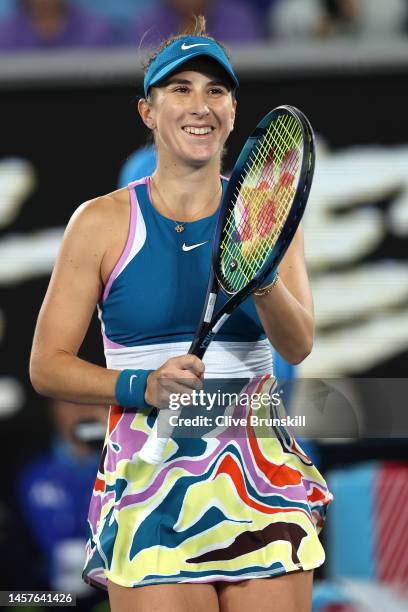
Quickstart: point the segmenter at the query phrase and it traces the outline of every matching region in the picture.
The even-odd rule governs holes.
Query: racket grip
[[[153,465],[157,465],[163,462],[166,446],[171,436],[174,426],[172,426],[167,422],[162,423],[162,427],[164,430],[163,436],[158,437],[158,425],[160,420],[164,420],[166,416],[165,412],[159,411],[151,432],[145,443],[139,451],[139,457],[145,462]]]
[[[188,354],[192,354],[196,356],[200,359],[203,357],[206,351],[206,347],[200,347],[200,343],[202,342],[202,338],[200,337],[195,339],[194,339],[189,349]]]
[[[165,448],[169,439],[170,438],[157,438],[156,434],[153,431],[141,449],[139,453],[140,458],[147,463],[154,465],[157,465],[163,462]]]

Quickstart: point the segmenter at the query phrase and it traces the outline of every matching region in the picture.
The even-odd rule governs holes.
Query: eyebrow
[[[168,81],[165,83],[165,87],[173,84],[177,84],[192,85],[191,81],[187,79],[183,79],[176,77],[170,77]],[[207,85],[221,85],[227,89],[228,89],[228,87],[225,80],[220,79],[215,79],[208,82]]]

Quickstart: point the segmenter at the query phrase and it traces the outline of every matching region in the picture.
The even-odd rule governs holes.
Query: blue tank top
[[[211,259],[212,240],[218,212],[198,221],[183,223],[184,231],[180,233],[175,232],[176,222],[161,215],[152,204],[150,194],[150,178],[146,177],[129,185],[131,200],[130,228],[126,246],[106,285],[103,297],[99,305],[99,311],[106,348],[134,347],[148,345],[191,341],[200,318],[206,291]],[[217,336],[217,341],[242,342],[255,342],[266,338],[251,297],[236,309]],[[228,298],[221,292],[216,305],[225,302]],[[223,191],[228,182],[223,179]]]

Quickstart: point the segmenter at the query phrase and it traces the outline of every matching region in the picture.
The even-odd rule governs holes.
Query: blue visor
[[[221,46],[214,41],[206,37],[200,36],[187,36],[177,39],[162,50],[152,62],[144,78],[144,92],[146,97],[150,87],[157,84],[166,77],[170,75],[180,66],[193,58],[200,56],[206,56],[215,60],[226,72],[234,87],[238,87],[239,83],[228,58]]]

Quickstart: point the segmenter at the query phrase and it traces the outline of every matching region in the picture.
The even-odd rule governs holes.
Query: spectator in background
[[[147,10],[151,10],[153,6],[158,4],[161,0],[72,0],[74,4],[95,13],[102,15],[109,20],[116,42],[121,43],[124,38],[130,22],[138,18]]]
[[[408,0],[307,0],[277,0],[271,7],[268,20],[270,33],[275,37],[296,39],[327,38],[338,36],[372,37],[405,34],[408,17]]]
[[[243,43],[261,40],[264,36],[260,20],[255,10],[243,0],[224,0],[220,2],[213,0],[162,0],[161,4],[144,13],[140,18],[136,19],[130,29],[129,36],[129,42],[142,46],[154,46],[173,34],[177,34],[194,21],[194,15],[202,14],[206,16],[209,34],[225,43]]]
[[[69,0],[18,0],[15,13],[11,18],[0,25],[0,49],[7,50],[40,49],[70,47],[91,47],[109,45],[113,42],[112,34],[108,22],[102,17],[92,14],[72,5]]]
[[[262,20],[272,7],[274,5],[280,1],[281,0],[244,0],[253,8],[257,11],[261,18],[262,18]]]
[[[322,4],[323,0],[277,0],[270,9],[268,18],[270,35],[274,38],[285,39],[289,39],[298,41],[317,37],[320,23],[324,13]]]
[[[358,20],[360,5],[360,0],[321,0],[322,14],[319,20],[316,31],[319,36],[323,38],[330,36],[337,35],[348,34],[357,31],[358,27]]]
[[[156,169],[157,161],[156,149],[154,145],[147,145],[139,148],[130,155],[122,167],[118,179],[118,188],[126,187],[130,183],[146,176],[150,176],[154,171]]]
[[[332,29],[329,33],[342,33],[345,24],[350,31],[360,36],[393,36],[406,33],[405,29],[407,21],[408,11],[408,4],[407,0],[323,0],[325,11]]]
[[[14,7],[14,0],[1,0],[0,3],[0,20],[2,20],[9,17]]]
[[[91,406],[75,404],[63,401],[53,401],[50,407],[50,415],[53,428],[50,451],[30,462],[19,476],[17,488],[17,499],[27,527],[44,561],[44,568],[35,568],[42,571],[39,580],[54,590],[63,590],[76,592],[80,596],[87,598],[95,594],[81,579],[90,491],[93,485],[98,468],[108,415],[108,408],[104,406]],[[21,586],[24,587],[24,577],[20,576]]]

